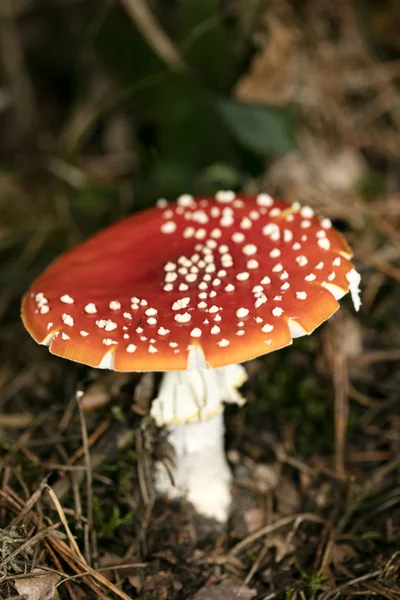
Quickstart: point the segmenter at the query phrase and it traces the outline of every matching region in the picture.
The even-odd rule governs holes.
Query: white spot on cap
[[[220,190],[222,191],[218,191],[215,195],[216,200],[222,203],[227,203],[231,202],[235,199],[236,195],[233,191],[229,190]]]
[[[65,303],[66,304],[72,304],[74,303],[74,299],[67,294],[64,295],[60,297],[61,302]]]
[[[70,340],[70,336],[63,332],[61,334],[61,339],[65,341]]]
[[[163,336],[168,335],[170,332],[170,330],[163,327],[160,327],[157,332],[159,334],[157,335]]]
[[[209,313],[213,314],[219,311],[220,309],[221,308],[215,305],[212,305],[209,309]]]
[[[110,338],[104,338],[102,341],[103,345],[109,346],[117,344],[118,342]]]
[[[190,322],[191,318],[191,315],[187,312],[185,313],[181,313],[174,315],[174,320],[178,322],[179,323],[186,323]]]
[[[192,237],[195,233],[195,231],[196,231],[194,227],[191,226],[184,229],[182,236],[183,234],[183,238],[188,239]]]
[[[97,313],[97,309],[95,304],[93,303],[88,303],[84,308],[84,309],[87,314],[93,314]]]
[[[270,214],[271,217],[275,217],[280,215],[281,211],[281,209],[280,209],[276,207],[276,208],[271,209]]]
[[[299,255],[301,256],[297,256],[295,260],[296,260],[297,264],[302,267],[308,264],[308,258],[303,255]]]
[[[328,229],[332,227],[332,222],[327,218],[321,220],[321,227],[325,228],[323,229]]]
[[[65,313],[63,314],[62,315],[62,321],[63,321],[65,325],[72,327],[74,324],[74,320],[72,316]]]
[[[150,344],[148,348],[148,352],[152,354],[157,353],[158,351],[155,347],[154,345]]]
[[[273,316],[279,317],[283,314],[284,310],[282,308],[278,307],[274,307],[272,311]]]
[[[121,307],[121,305],[119,301],[114,301],[116,300],[109,302],[109,308],[112,310],[119,310]]]
[[[307,275],[304,279],[305,281],[310,282],[315,280],[316,278],[315,274],[311,273]]]
[[[40,307],[39,312],[42,314],[47,314],[50,310],[49,306],[45,304]]]
[[[172,308],[172,310],[176,311],[177,310],[181,310],[187,308],[190,302],[190,297],[184,297],[180,299],[173,303]]]
[[[288,230],[289,229],[284,229],[283,236],[284,242],[289,243],[287,242],[291,242],[293,238],[293,234],[292,231]]]
[[[252,226],[252,222],[248,217],[244,217],[241,221],[240,223],[240,227],[243,229],[250,229]]]
[[[298,291],[300,292],[296,292],[296,298],[299,300],[306,300],[307,296],[307,293],[304,291]]]
[[[272,258],[277,258],[281,255],[281,251],[277,248],[274,248],[274,249],[270,251],[269,256]]]
[[[235,232],[232,236],[231,238],[233,242],[238,243],[242,243],[245,239],[245,235],[241,232]]]
[[[281,263],[278,263],[272,268],[272,272],[281,272],[283,269],[283,267]]]
[[[265,193],[260,193],[257,197],[256,199],[256,203],[260,206],[269,207],[273,205],[273,201],[272,197]]]
[[[229,340],[225,339],[223,339],[217,342],[218,346],[222,347],[226,347],[230,345],[230,344]]]
[[[256,246],[253,244],[246,244],[242,249],[243,253],[247,256],[251,256],[257,253],[257,246]]]
[[[134,353],[138,347],[133,344],[129,344],[126,348],[126,352],[130,353]]]
[[[309,219],[313,217],[314,216],[314,212],[312,208],[308,206],[305,206],[300,209],[300,213],[302,217]]]
[[[246,267],[251,270],[252,269],[257,269],[259,266],[259,264],[257,260],[253,259],[249,259],[246,264]]]
[[[148,308],[147,310],[146,308],[145,315],[148,316],[153,316],[157,315],[158,312],[157,309],[152,308]]]
[[[269,324],[265,324],[261,329],[262,332],[265,333],[269,333],[273,331],[274,327],[274,326]]]
[[[177,198],[177,205],[185,207],[189,207],[194,203],[194,199],[192,195],[188,194],[183,194]]]
[[[250,276],[248,272],[241,272],[236,275],[236,279],[240,281],[246,281]]]
[[[242,308],[237,309],[236,312],[236,316],[239,318],[243,318],[247,316],[248,316],[249,312],[250,311],[246,308],[240,307]]]
[[[270,284],[271,283],[271,279],[267,276],[266,276],[261,280],[261,284],[266,285]]]
[[[303,229],[310,228],[312,223],[311,222],[310,220],[305,219],[301,221],[300,226]]]
[[[175,271],[176,269],[176,264],[172,262],[168,262],[164,267],[164,271],[168,272]]]
[[[197,338],[201,337],[202,333],[201,329],[199,328],[194,328],[191,332],[190,336]]]
[[[330,242],[328,238],[321,238],[317,240],[317,243],[319,247],[325,250],[329,250],[331,246]]]
[[[220,327],[218,325],[214,325],[211,329],[211,334],[215,335],[219,333],[220,331]]]
[[[235,286],[232,284],[230,283],[226,285],[224,289],[225,289],[226,292],[233,292],[235,290]]]
[[[82,330],[81,329],[80,334],[83,338],[84,337],[88,336],[90,334],[86,331]]]
[[[124,312],[123,315],[123,317],[129,320],[133,319],[132,318],[132,317],[131,313],[127,312]]]
[[[177,227],[175,222],[171,221],[167,221],[161,225],[161,232],[167,234],[171,234],[175,232]]]
[[[267,297],[263,294],[261,294],[261,296],[257,298],[257,299],[254,305],[256,309],[260,308],[263,304],[267,302]]]

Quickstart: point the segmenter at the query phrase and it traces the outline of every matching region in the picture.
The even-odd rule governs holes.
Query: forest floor
[[[19,320],[20,299],[34,277],[61,251],[116,219],[154,201],[162,180],[173,190],[180,176],[171,157],[159,164],[160,148],[153,152],[152,143],[158,120],[149,133],[148,115],[125,109],[123,92],[100,60],[102,36],[81,45],[87,88],[76,81],[75,39],[82,39],[95,3],[27,0],[0,14],[0,52],[2,58],[0,89],[0,351],[0,598],[187,600],[323,600],[353,598],[400,600],[400,48],[397,35],[399,15],[390,1],[370,8],[367,40],[349,2],[309,2],[307,15],[297,13],[290,0],[251,3],[259,11],[251,24],[243,18],[247,44],[254,43],[228,94],[237,101],[296,106],[296,148],[272,159],[248,158],[259,142],[245,139],[241,165],[230,154],[209,167],[187,172],[199,185],[230,184],[249,193],[266,190],[290,201],[299,199],[333,221],[349,240],[362,281],[362,308],[356,315],[347,297],[336,316],[308,338],[300,338],[291,347],[245,364],[249,377],[242,390],[247,405],[226,408],[226,451],[233,474],[231,515],[226,528],[197,516],[186,502],[171,504],[155,497],[152,481],[153,463],[166,451],[147,412],[158,382],[152,375],[105,373],[56,358],[32,341]],[[173,71],[182,57],[164,33],[133,13],[134,25]],[[228,41],[233,39],[232,23],[240,22],[243,1],[224,8]],[[167,29],[172,25],[160,7],[158,16]],[[194,37],[202,35],[204,23],[199,21]],[[141,179],[141,164],[148,170]]]

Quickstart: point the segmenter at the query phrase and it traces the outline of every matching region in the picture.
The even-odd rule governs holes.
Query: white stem
[[[184,497],[192,503],[198,513],[222,522],[226,521],[231,501],[230,484],[231,476],[224,452],[224,435],[223,414],[220,413],[204,421],[168,426],[168,440],[175,452],[175,460],[173,472],[174,486],[162,462],[157,465],[155,483],[157,491],[169,498]]]
[[[168,440],[174,449],[175,457],[173,473],[174,486],[165,467],[162,463],[157,464],[155,483],[158,492],[170,498],[184,496],[193,504],[198,513],[222,522],[227,520],[231,499],[230,484],[231,476],[224,452],[223,401],[243,404],[243,400],[237,390],[246,380],[245,369],[239,365],[231,366],[213,370],[198,369],[182,372],[170,372],[165,375],[161,384],[158,398],[153,401],[151,413],[158,426],[167,426]]]

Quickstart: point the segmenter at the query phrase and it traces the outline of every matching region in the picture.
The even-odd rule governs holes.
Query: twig
[[[171,70],[181,72],[187,68],[183,59],[173,43],[157,22],[148,5],[146,0],[121,0],[121,2],[130,16],[136,26],[148,43],[164,62],[169,66]]]
[[[321,600],[327,600],[332,597],[336,595],[341,591],[349,587],[357,584],[380,576],[386,569],[380,569],[375,571],[374,571],[350,580],[341,585],[334,589],[322,594]],[[392,566],[389,570],[393,570],[396,566]]]
[[[84,460],[86,471],[87,518],[87,522],[85,525],[85,533],[88,532],[85,536],[85,547],[86,559],[89,565],[91,564],[91,557],[90,536],[92,535],[93,523],[93,481],[88,436],[86,422],[81,403],[81,399],[83,394],[82,392],[76,392],[76,398],[80,419],[82,439],[82,443],[84,450]]]
[[[335,458],[334,462],[336,475],[339,477],[345,477],[345,459],[346,437],[347,423],[349,411],[348,402],[348,381],[347,362],[345,354],[342,348],[341,339],[343,331],[343,323],[339,320],[335,325],[333,329],[333,343],[332,364],[334,389],[335,393],[334,398],[335,426]]]
[[[299,519],[302,521],[308,521],[320,524],[325,524],[325,520],[318,516],[311,513],[299,513],[280,519],[274,523],[270,524],[251,534],[237,544],[230,550],[229,555],[234,556],[256,540]]]

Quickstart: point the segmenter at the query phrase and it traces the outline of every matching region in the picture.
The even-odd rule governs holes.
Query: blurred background
[[[0,597],[57,598],[139,598],[143,600],[231,600],[241,588],[243,599],[301,599],[354,597],[399,599],[400,486],[400,4],[395,0],[48,0],[0,0],[0,500]],[[228,529],[223,532],[196,520],[187,506],[174,507],[155,500],[151,480],[151,461],[167,452],[146,417],[156,382],[150,376],[99,373],[58,359],[34,344],[19,321],[20,298],[30,283],[55,256],[116,219],[149,206],[161,197],[172,200],[181,193],[206,194],[221,189],[250,193],[265,191],[288,201],[300,200],[332,220],[350,241],[362,279],[363,308],[356,316],[347,298],[338,314],[310,338],[297,340],[292,347],[249,363],[245,410],[227,409],[227,452],[234,475],[234,505]],[[22,575],[40,566],[76,577],[54,591],[48,575],[39,594],[33,577],[22,583]],[[73,398],[77,386],[85,390],[84,417]],[[254,535],[270,525],[269,535]]]

